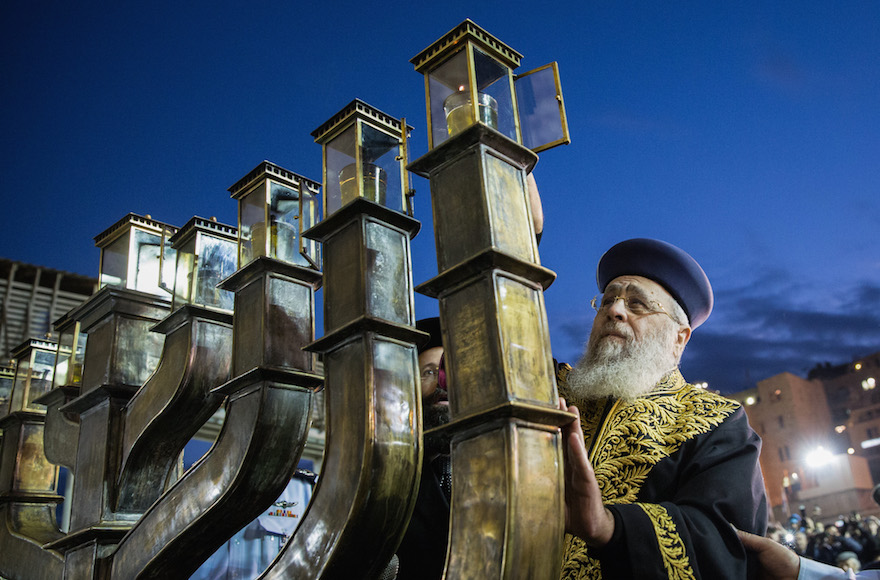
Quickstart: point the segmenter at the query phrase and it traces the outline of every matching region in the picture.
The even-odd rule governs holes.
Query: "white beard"
[[[610,321],[604,327],[625,335],[625,343],[617,339],[604,337],[596,341],[591,337],[583,355],[568,377],[568,387],[575,396],[588,400],[601,399],[609,396],[629,401],[651,391],[662,378],[677,367],[677,358],[674,352],[676,330],[673,324],[665,324],[652,330],[636,342],[629,327]]]

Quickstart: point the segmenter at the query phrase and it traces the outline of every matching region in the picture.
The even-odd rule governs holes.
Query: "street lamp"
[[[833,456],[831,452],[822,446],[818,446],[807,454],[805,459],[808,465],[813,468],[821,467],[827,464],[832,460]]]
[[[317,143],[322,145],[325,193],[324,218],[328,217],[357,198],[363,198],[393,210],[412,216],[412,209],[409,198],[408,174],[406,170],[406,140],[412,128],[405,125],[405,120],[398,120],[359,100],[355,99],[311,134]]]
[[[480,123],[498,131],[520,144],[536,152],[570,142],[557,66],[555,62],[519,75],[513,73],[523,59],[520,54],[469,20],[465,21],[424,50],[411,60],[417,71],[425,74],[429,148],[430,150],[474,124]]]
[[[263,256],[306,267],[320,269],[320,249],[316,242],[303,238],[302,233],[320,221],[319,206],[320,184],[268,161],[264,161],[228,190],[238,202],[238,227],[239,233],[238,256],[238,267],[241,268],[258,258]]]

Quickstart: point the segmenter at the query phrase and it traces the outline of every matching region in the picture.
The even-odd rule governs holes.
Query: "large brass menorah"
[[[426,81],[430,152],[407,166],[408,124],[356,99],[312,134],[325,152],[322,184],[265,161],[229,189],[239,206],[238,228],[196,217],[179,229],[132,213],[95,238],[101,250],[101,290],[56,323],[59,342],[33,339],[16,351],[17,367],[11,397],[0,419],[0,577],[86,579],[187,578],[232,535],[273,503],[294,473],[312,421],[313,393],[325,389],[326,441],[319,481],[300,524],[262,578],[378,578],[394,555],[412,513],[422,466],[422,415],[416,347],[425,336],[416,330],[410,245],[421,224],[413,218],[408,170],[429,179],[439,275],[418,289],[438,299],[450,385],[450,433],[453,482],[447,579],[557,579],[564,535],[561,443],[558,427],[570,418],[558,409],[543,291],[555,275],[540,265],[525,179],[541,150],[568,140],[555,66],[539,70],[528,81],[551,87],[562,129],[531,129],[514,74],[520,55],[468,20],[412,59]],[[223,428],[209,452],[183,474],[178,460],[185,445],[221,406],[226,410]],[[60,466],[74,475],[69,530],[62,533],[55,517]],[[324,335],[315,341],[315,292],[323,286]]]

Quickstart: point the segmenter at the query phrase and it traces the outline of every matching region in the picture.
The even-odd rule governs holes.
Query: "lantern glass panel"
[[[428,74],[428,86],[430,103],[431,133],[432,146],[435,147],[449,138],[451,124],[454,134],[474,123],[472,108],[465,107],[459,110],[454,107],[454,103],[449,104],[449,113],[455,112],[450,124],[447,120],[447,111],[445,105],[448,99],[455,93],[468,90],[469,82],[468,77],[467,54],[466,50],[460,50]]]
[[[561,89],[556,62],[517,76],[515,84],[518,110],[523,140],[523,145],[536,152],[542,151],[558,145],[570,142],[561,94]]]
[[[112,242],[101,250],[101,261],[100,286],[125,287],[128,276],[128,266],[129,252],[130,230]]]
[[[274,252],[274,257],[280,260],[299,265],[308,266],[308,261],[299,253],[299,224],[298,226],[300,196],[299,191],[276,182],[270,182],[270,201],[269,214],[271,226],[271,245]]]
[[[303,232],[316,225],[321,221],[321,206],[319,196],[303,187],[301,194],[302,198],[300,226],[300,253],[316,268],[321,269],[321,246],[319,242],[302,236]]]
[[[268,255],[265,216],[266,212],[265,183],[261,185],[248,193],[240,200],[239,205],[240,216],[239,221],[239,237],[240,243],[238,261],[239,259],[239,267],[243,267],[258,257]]]
[[[159,285],[163,290],[169,294],[173,294],[176,271],[176,262],[177,250],[172,247],[170,242],[170,238],[174,233],[174,231],[164,230],[161,238],[160,267],[160,276]]]
[[[479,121],[499,131],[513,140],[517,140],[516,124],[511,89],[512,74],[509,68],[479,50],[474,49],[474,65],[478,94],[478,105]]]
[[[71,360],[71,355],[75,340],[74,325],[68,327],[60,333],[57,352],[56,353],[55,366],[53,376],[53,386],[57,387],[66,385],[70,368]]]
[[[69,385],[81,386],[82,381],[84,361],[87,339],[88,334],[80,331],[80,324],[77,322],[76,327],[77,330],[76,335],[77,337],[73,351],[72,356],[67,383]]]
[[[53,377],[53,387],[68,386],[80,386],[82,381],[82,373],[87,334],[80,331],[80,323],[76,322],[62,331],[60,335]]]
[[[195,260],[193,291],[193,303],[229,310],[233,309],[234,293],[216,287],[220,282],[234,273],[236,269],[236,261],[235,257],[236,245],[232,240],[227,240],[204,234],[200,232],[197,236],[199,240],[200,250]]]
[[[129,264],[129,283],[125,286],[140,291],[155,294],[161,294],[160,287],[160,259],[163,248],[162,236],[157,234],[138,229],[133,229],[132,259]]]
[[[21,359],[18,364],[12,395],[11,411],[26,410],[44,410],[46,406],[33,404],[32,401],[51,391],[55,359],[55,352],[36,349],[31,352],[31,357]]]
[[[196,256],[196,241],[197,235],[191,237],[183,244],[178,247],[176,265],[176,273],[174,285],[174,295],[172,308],[175,310],[181,306],[192,302],[193,290],[193,272],[195,268]]]
[[[14,380],[14,375],[10,368],[0,367],[0,418],[1,418],[8,414],[10,397]]]
[[[398,138],[377,129],[369,125],[362,123],[363,193],[363,197],[396,211],[403,211],[403,195],[401,179],[400,142]]]
[[[356,126],[352,125],[328,142],[325,148],[325,162],[326,172],[325,187],[326,205],[325,218],[334,213],[359,195],[360,185],[356,177],[356,165],[357,161],[356,132]]]

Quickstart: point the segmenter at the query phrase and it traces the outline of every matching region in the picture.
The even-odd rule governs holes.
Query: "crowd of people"
[[[808,516],[792,515],[786,523],[777,522],[768,527],[767,536],[792,550],[799,556],[855,572],[865,569],[880,569],[880,518],[873,515],[864,518],[856,511],[847,516],[839,516],[834,522],[824,523]]]

